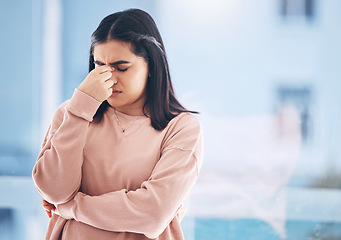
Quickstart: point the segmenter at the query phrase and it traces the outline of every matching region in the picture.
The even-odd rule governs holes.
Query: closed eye
[[[105,65],[105,64],[98,61],[96,61],[92,62],[96,65],[101,66]]]
[[[120,68],[116,66],[116,69],[121,72],[123,72],[127,71],[128,68]]]

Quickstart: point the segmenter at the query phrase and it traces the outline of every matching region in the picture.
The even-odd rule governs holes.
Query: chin
[[[118,107],[118,104],[117,103],[115,104],[115,101],[112,101],[113,100],[107,99],[108,104],[112,107]],[[117,101],[116,102],[117,102]]]

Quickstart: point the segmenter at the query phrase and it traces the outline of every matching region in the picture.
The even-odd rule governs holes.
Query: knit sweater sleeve
[[[42,149],[39,155],[32,172],[32,176],[35,184],[42,197],[48,201],[55,204],[65,203],[74,197],[78,191],[81,183],[81,169],[83,161],[83,152],[88,126],[101,103],[95,99],[77,89],[76,88],[71,99],[60,105],[54,116],[51,124],[43,142]]]
[[[163,144],[161,151],[161,156],[152,173],[148,180],[142,183],[141,187],[134,191],[128,191],[125,189],[118,191],[106,193],[98,196],[90,196],[80,192],[77,193],[73,200],[65,204],[58,205],[57,210],[60,215],[67,219],[73,219],[104,230],[116,232],[131,232],[143,234],[149,238],[155,238],[161,234],[175,216],[184,199],[196,181],[202,161],[202,128],[197,118],[190,114],[184,114],[174,125]]]

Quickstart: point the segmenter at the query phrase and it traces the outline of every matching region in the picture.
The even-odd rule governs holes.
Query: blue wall
[[[1,36],[2,56],[0,60],[1,82],[2,86],[0,90],[1,97],[0,108],[1,113],[0,136],[0,175],[30,175],[30,168],[34,162],[33,159],[32,144],[36,142],[36,137],[34,131],[40,119],[39,114],[35,109],[36,99],[39,87],[39,79],[33,79],[33,72],[38,70],[33,68],[32,61],[34,56],[32,47],[35,40],[39,39],[39,36],[33,36],[32,27],[32,5],[31,1],[20,1],[17,0],[1,3],[0,14],[0,21],[2,32]]]

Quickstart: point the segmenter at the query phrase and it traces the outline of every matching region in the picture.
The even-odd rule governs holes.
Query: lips
[[[117,89],[113,89],[112,95],[117,95],[121,93],[123,92]]]

